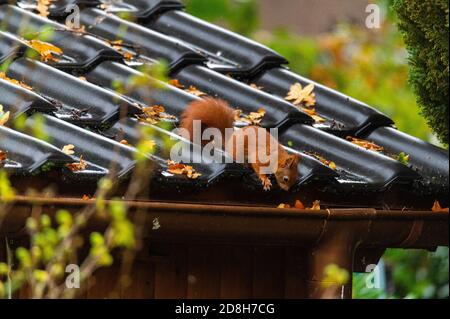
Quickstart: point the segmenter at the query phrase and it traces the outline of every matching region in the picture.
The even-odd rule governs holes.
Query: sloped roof
[[[22,86],[0,78],[0,103],[14,118],[24,113],[30,114],[21,133],[17,127],[0,127],[0,150],[7,152],[7,159],[2,164],[17,184],[42,186],[52,183],[57,184],[62,195],[80,196],[95,189],[96,181],[107,174],[112,163],[120,182],[126,183],[135,165],[136,148],[119,143],[123,138],[133,145],[139,140],[139,127],[146,126],[154,133],[158,151],[149,157],[155,166],[149,199],[212,202],[248,203],[272,205],[302,197],[307,203],[320,198],[325,205],[343,207],[368,206],[384,208],[430,208],[433,201],[438,198],[444,206],[448,203],[448,152],[397,130],[388,116],[365,104],[290,71],[286,59],[267,47],[229,31],[196,18],[183,11],[179,1],[125,0],[121,6],[107,6],[108,13],[99,7],[100,1],[52,1],[49,20],[32,12],[32,8],[7,5],[0,5],[0,63],[8,63],[6,76],[26,84]],[[146,90],[139,88],[128,90],[126,95],[119,95],[114,89],[137,75],[143,75],[136,66],[142,63],[152,64],[161,59],[168,61],[170,76],[186,87],[193,86],[210,96],[219,97],[246,113],[255,112],[262,107],[267,111],[261,126],[279,129],[280,140],[290,151],[301,155],[299,181],[289,193],[275,188],[266,194],[249,169],[235,164],[193,164],[202,175],[197,181],[165,174],[169,151],[164,140],[178,137],[168,130],[176,126],[177,120],[164,121],[158,125],[143,124],[135,118],[143,105],[163,105],[168,113],[178,118],[187,104],[200,98],[184,90],[166,83],[160,83],[164,89]],[[284,98],[294,83],[315,84],[317,114],[326,120],[319,123]],[[62,49],[63,54],[58,61],[44,62],[30,58],[30,46],[23,38],[38,31],[46,34],[47,41]],[[74,32],[60,23],[67,14],[64,9],[70,4],[79,4],[81,9],[81,22],[86,32]],[[85,170],[73,172],[64,165],[78,161],[78,157],[65,154],[60,150],[67,144],[73,144],[89,165]],[[384,152],[369,151],[346,140],[348,136],[369,140],[382,147]],[[125,50],[137,54],[138,59],[132,62],[110,44],[120,39]],[[30,132],[41,124],[50,138],[47,142],[34,137]],[[393,158],[401,152],[411,155],[409,165],[405,165]],[[324,159],[337,165],[336,171],[324,163]],[[130,22],[118,17],[125,11]],[[45,121],[33,114],[43,112]]]

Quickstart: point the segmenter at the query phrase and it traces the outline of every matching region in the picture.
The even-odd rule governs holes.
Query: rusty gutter
[[[422,248],[432,250],[439,246],[449,246],[449,212],[413,211],[382,211],[368,208],[354,209],[330,209],[317,211],[263,207],[233,206],[143,201],[123,201],[129,208],[131,216],[139,212],[144,212],[145,220],[142,224],[145,239],[187,243],[203,242],[248,245],[287,245],[308,250],[308,270],[307,277],[308,297],[314,298],[323,297],[324,293],[330,293],[323,290],[323,271],[325,266],[334,263],[352,273],[355,269],[355,257],[357,252],[374,249],[382,251],[387,248]],[[43,211],[51,215],[61,208],[72,211],[95,204],[95,200],[86,200],[66,198],[49,198],[18,196],[15,200],[12,211],[7,215],[0,227],[0,235],[24,233],[25,219],[31,215],[32,207],[41,206]],[[352,281],[337,288],[330,296],[334,298],[351,298]],[[87,224],[89,228],[105,227],[106,223],[104,219],[96,217]],[[161,228],[153,230],[153,221],[157,218]]]

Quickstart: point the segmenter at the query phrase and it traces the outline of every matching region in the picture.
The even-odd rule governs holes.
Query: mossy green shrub
[[[399,19],[399,27],[404,37],[410,56],[410,81],[416,93],[421,110],[428,123],[442,142],[448,145],[449,139],[449,23],[449,0],[423,0],[419,1],[403,0],[394,0],[393,8],[397,12]]]

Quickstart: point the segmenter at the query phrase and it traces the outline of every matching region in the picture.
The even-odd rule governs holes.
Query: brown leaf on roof
[[[43,62],[57,62],[60,60],[54,56],[53,54],[62,55],[63,55],[63,51],[58,47],[50,43],[41,41],[39,40],[34,39],[32,40],[27,41],[27,42],[31,47],[39,53]]]
[[[191,94],[199,97],[206,96],[207,94],[201,91],[194,86],[191,85],[190,87],[186,89],[186,93],[187,92]]]
[[[83,160],[83,156],[80,156],[80,158],[79,162],[68,164],[66,164],[66,167],[70,169],[73,172],[82,171],[86,169],[87,165],[86,161]]]
[[[15,79],[9,78],[5,73],[1,72],[0,73],[0,79],[2,79],[9,82],[13,84],[29,90],[32,90],[32,87],[29,86],[22,82]]]
[[[320,155],[316,153],[304,152],[307,154],[315,158],[321,162],[323,164],[329,167],[334,170],[337,170],[337,166],[334,161],[330,161],[326,159]]]
[[[442,208],[438,200],[435,200],[434,205],[433,203],[432,211],[435,212],[449,212],[449,208]]]
[[[201,175],[200,173],[196,172],[196,170],[191,166],[179,163],[169,160],[168,163],[168,167],[167,171],[172,174],[179,175],[185,175],[189,178],[192,179],[196,179],[200,177]]]
[[[142,114],[136,116],[139,120],[139,121],[148,123],[153,124],[157,124],[160,120],[165,119],[176,119],[176,117],[172,115],[166,113],[164,107],[159,105],[156,105],[152,106],[142,107]]]
[[[316,110],[317,109],[313,108],[300,107],[300,110],[307,114],[311,117],[313,118],[316,123],[321,123],[326,122],[326,120],[317,114]]]
[[[184,86],[180,83],[178,79],[171,79],[167,82],[171,85],[178,88],[183,89],[184,89]]]
[[[314,201],[312,206],[309,208],[306,209],[310,210],[321,210],[321,204],[319,200],[315,200],[317,201]]]
[[[250,86],[251,87],[258,90],[262,90],[263,88],[263,87],[256,85],[258,84],[251,83]]]
[[[371,151],[379,152],[383,152],[384,150],[384,148],[375,144],[375,143],[367,141],[368,140],[359,139],[348,135],[346,139],[352,143],[359,146]]]
[[[238,109],[235,110],[235,120],[239,122],[242,122],[247,123],[251,125],[260,125],[260,124],[264,118],[266,111],[264,108],[260,108],[257,112],[251,112],[250,114],[246,115],[243,114],[242,110]]]
[[[305,207],[303,203],[299,200],[296,200],[294,207],[297,209],[305,209]]]
[[[120,141],[120,145],[121,144],[125,145],[130,146],[129,142],[126,140],[124,139]]]
[[[308,107],[314,106],[316,103],[315,93],[313,93],[315,87],[312,83],[303,88],[303,86],[299,83],[295,83],[295,84],[291,86],[290,90],[285,98],[287,101],[291,101],[294,105],[304,105]]]
[[[0,150],[0,162],[6,161],[7,157],[7,153],[4,151]]]

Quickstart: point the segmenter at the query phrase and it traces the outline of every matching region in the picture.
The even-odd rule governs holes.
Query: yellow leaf
[[[63,55],[63,51],[58,47],[50,43],[45,42],[38,40],[34,39],[29,41],[28,40],[28,44],[35,50],[40,54],[41,58],[44,62],[52,61],[54,62],[58,62],[59,60],[52,55],[54,54]]]
[[[62,149],[62,152],[68,155],[73,155],[75,153],[74,150],[75,146],[71,144],[67,144],[69,145],[65,145]]]
[[[312,83],[308,85],[307,85],[304,89],[300,83],[295,83],[295,84],[291,86],[290,90],[285,98],[287,101],[291,101],[294,105],[307,104],[307,106],[312,106],[316,104],[315,96],[313,93],[315,87]]]

